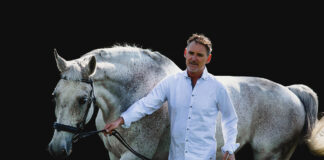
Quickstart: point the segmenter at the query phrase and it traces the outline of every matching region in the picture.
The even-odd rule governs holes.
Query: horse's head
[[[93,105],[91,102],[93,91],[93,86],[89,83],[85,82],[84,79],[89,80],[91,76],[95,73],[96,69],[96,60],[94,56],[84,57],[81,59],[71,61],[67,61],[58,55],[56,51],[54,53],[58,69],[61,73],[62,78],[57,84],[53,93],[53,99],[55,103],[55,110],[56,122],[62,124],[75,127],[80,128],[89,121],[92,115],[93,111]],[[50,154],[57,158],[64,158],[70,155],[72,151],[72,139],[75,134],[65,131],[55,130],[53,137],[49,145],[49,150]]]

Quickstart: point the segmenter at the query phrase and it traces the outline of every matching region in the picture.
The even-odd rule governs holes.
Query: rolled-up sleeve
[[[227,151],[231,154],[233,154],[240,144],[238,143],[236,143],[236,139],[238,131],[237,130],[237,125],[238,119],[235,109],[227,92],[225,88],[223,88],[219,96],[220,97],[219,106],[220,111],[222,115],[222,130],[224,141],[224,145],[225,146],[221,147],[223,153],[225,153]]]
[[[164,79],[157,84],[148,95],[142,98],[129,107],[126,111],[121,114],[121,116],[124,120],[124,124],[121,126],[124,128],[129,128],[132,122],[134,122],[140,119],[146,115],[150,115],[151,114],[155,111],[159,109],[166,100],[167,89],[168,85],[167,79]]]

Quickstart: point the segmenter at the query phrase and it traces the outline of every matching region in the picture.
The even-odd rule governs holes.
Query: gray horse
[[[53,93],[56,103],[55,114],[57,118],[56,122],[76,127],[83,121],[86,115],[85,123],[87,123],[94,112],[94,104],[100,108],[96,118],[96,126],[98,130],[103,129],[105,124],[114,120],[133,103],[146,95],[160,80],[169,75],[182,71],[171,60],[157,52],[153,52],[150,50],[127,46],[115,46],[111,48],[96,49],[75,60],[67,61],[55,53],[57,65],[63,79],[59,81]],[[311,133],[320,125],[317,124],[318,100],[316,94],[308,87],[304,85],[292,85],[287,87],[263,78],[249,77],[217,76],[215,77],[225,85],[235,107],[238,117],[238,133],[237,142],[241,144],[240,148],[247,144],[251,145],[254,155],[254,159],[289,159],[294,151],[298,143],[305,139],[305,135],[316,135],[306,137],[317,137],[322,143],[324,136],[315,136],[322,132]],[[170,141],[168,113],[168,107],[165,102],[160,109],[136,122],[128,129],[119,128],[117,129],[132,148],[145,156],[155,160],[167,159]],[[70,155],[72,151],[72,141],[73,133],[55,130],[53,137],[49,145],[49,152],[56,157],[65,157]],[[99,135],[109,153],[110,159],[132,160],[138,158],[125,148],[116,138],[107,136],[100,133]],[[216,137],[218,144],[217,155],[220,160],[222,155],[220,149],[224,142],[221,130],[221,114],[217,120],[217,130]],[[92,79],[94,92],[96,99],[95,104],[91,103],[89,112],[85,102],[90,98],[92,86],[81,81],[83,79]],[[317,148],[319,154],[324,151],[324,147]],[[313,147],[313,139],[309,139],[309,146]]]

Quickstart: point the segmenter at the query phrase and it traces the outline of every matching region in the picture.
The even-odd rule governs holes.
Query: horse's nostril
[[[61,152],[61,156],[66,157],[68,155],[66,150],[64,149],[62,149]]]
[[[55,147],[51,145],[49,145],[48,148],[48,150],[51,156],[52,156],[56,159],[63,159],[67,157],[68,156],[67,152],[65,148],[61,149],[55,149]]]

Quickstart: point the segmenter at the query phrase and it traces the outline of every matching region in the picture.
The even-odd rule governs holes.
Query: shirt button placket
[[[189,120],[191,119],[192,113],[193,103],[194,93],[192,93],[189,106],[189,110],[188,114],[187,125],[185,137],[185,154],[187,154],[189,149],[190,149],[189,144],[189,137],[188,139],[189,135],[190,122]]]

